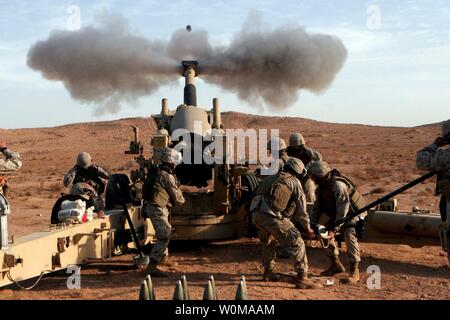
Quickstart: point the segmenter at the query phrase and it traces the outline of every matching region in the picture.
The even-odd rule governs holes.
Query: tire
[[[125,203],[133,203],[130,194],[130,180],[127,175],[123,174],[114,174],[109,177],[108,182],[106,187],[105,200],[105,206],[106,210],[111,210],[122,206],[122,201],[125,201]],[[119,191],[117,184],[119,185],[120,189],[120,194],[118,193]]]

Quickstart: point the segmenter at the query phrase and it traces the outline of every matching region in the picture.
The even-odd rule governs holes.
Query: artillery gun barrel
[[[430,172],[412,181],[405,185],[386,195],[376,200],[344,218],[337,221],[333,223],[332,228],[345,223],[349,221],[360,214],[376,206],[405,191],[426,180],[436,175],[438,172]]]

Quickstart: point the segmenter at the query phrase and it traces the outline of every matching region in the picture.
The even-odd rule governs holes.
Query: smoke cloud
[[[74,99],[84,102],[92,102],[97,104],[96,113],[118,112],[123,101],[132,103],[142,96],[150,94],[162,86],[176,81],[181,75],[180,61],[185,60],[198,60],[200,67],[199,77],[224,89],[236,93],[238,97],[252,105],[256,105],[274,109],[289,107],[296,102],[302,88],[319,94],[329,87],[346,60],[347,51],[341,40],[329,35],[308,33],[300,26],[265,29],[260,20],[251,16],[228,45],[214,47],[211,43],[207,32],[203,30],[188,32],[184,29],[176,30],[168,41],[153,41],[132,34],[126,22],[117,16],[102,17],[97,26],[85,27],[77,31],[53,31],[47,40],[41,41],[32,46],[28,54],[28,66],[41,72],[46,79],[62,81]]]

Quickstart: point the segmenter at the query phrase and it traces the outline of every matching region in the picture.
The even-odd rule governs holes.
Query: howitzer
[[[438,173],[433,171],[426,174],[412,181],[405,185],[386,195],[376,200],[360,209],[349,215],[341,219],[336,221],[329,226],[330,230],[338,226],[346,223],[355,217],[368,210],[380,204],[401,193],[428,179],[436,175]]]

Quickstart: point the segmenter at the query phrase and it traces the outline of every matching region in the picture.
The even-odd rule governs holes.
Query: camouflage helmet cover
[[[289,141],[289,145],[292,147],[297,147],[305,145],[305,141],[303,136],[299,133],[292,133],[290,136]]]
[[[307,171],[302,161],[296,158],[292,157],[290,157],[285,164],[284,168],[285,167],[288,167],[292,169],[293,171],[299,175],[304,176],[307,174]]]
[[[442,136],[445,136],[450,133],[450,119],[448,120],[443,122],[442,127]]]
[[[161,162],[165,163],[166,164],[174,164],[176,165],[182,162],[182,157],[181,153],[171,148],[166,148],[162,151],[161,156]]]
[[[273,137],[268,141],[267,146],[267,150],[271,151],[273,145],[279,151],[283,150],[287,148],[285,141],[282,139],[277,137]]]
[[[70,192],[73,195],[79,196],[86,200],[88,200],[92,197],[96,196],[97,194],[94,188],[90,185],[87,183],[81,182],[73,185]]]
[[[89,153],[85,152],[82,152],[78,154],[77,159],[77,165],[81,167],[86,169],[91,166],[92,162],[92,159]]]
[[[319,176],[324,176],[330,172],[331,170],[330,166],[325,162],[323,161],[314,161],[316,162],[312,162],[307,166],[307,170],[310,175]]]

